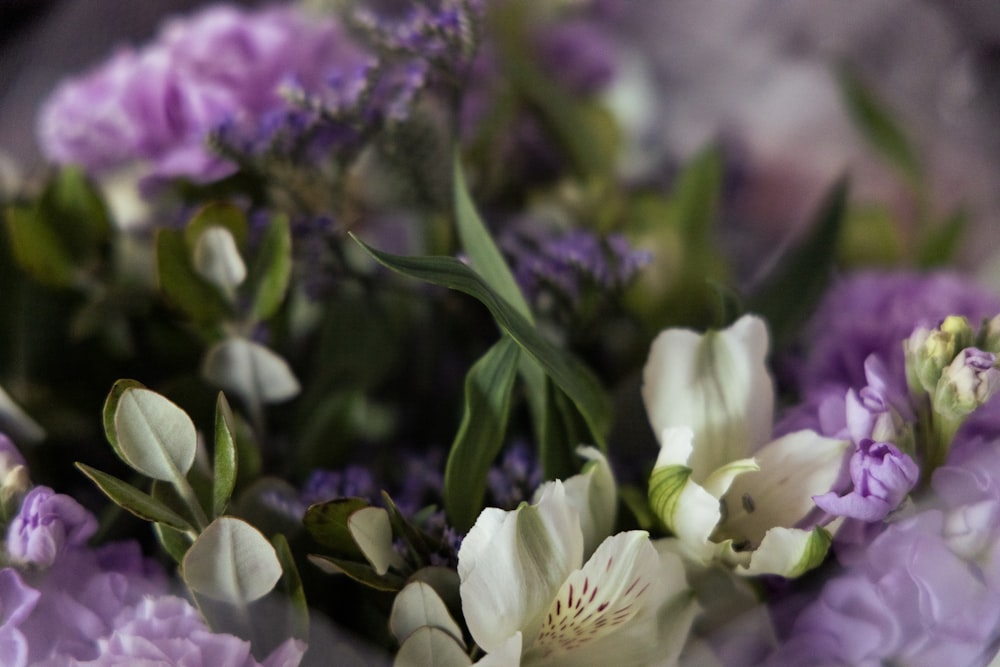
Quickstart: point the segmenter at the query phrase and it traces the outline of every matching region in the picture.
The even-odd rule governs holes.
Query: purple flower
[[[234,167],[209,151],[205,142],[210,132],[220,125],[263,117],[287,106],[280,94],[281,85],[292,79],[312,90],[321,85],[328,68],[357,57],[360,52],[344,35],[339,25],[330,19],[315,19],[293,8],[281,7],[252,11],[229,6],[212,6],[190,17],[175,19],[164,26],[156,41],[142,49],[121,51],[99,68],[61,85],[46,101],[39,116],[38,133],[43,152],[55,163],[77,163],[92,171],[105,170],[138,161],[147,163],[155,177],[185,176],[196,180],[211,180],[230,173]]]
[[[214,633],[205,625],[196,609],[184,599],[171,596],[147,597],[122,611],[114,621],[114,628],[110,635],[98,642],[98,655],[92,660],[76,663],[96,667],[107,667],[139,664],[170,665],[184,665],[188,667],[292,667],[298,664],[304,652],[304,643],[289,639],[261,664],[251,656],[249,642],[228,634]]]
[[[911,457],[903,453],[893,444],[865,439],[860,442],[850,460],[849,467],[853,490],[846,495],[840,496],[834,492],[812,497],[816,505],[829,514],[836,516],[843,516],[869,522],[882,520],[904,500],[919,478],[919,468]]]
[[[973,323],[1000,313],[1000,298],[964,277],[952,273],[870,272],[852,274],[836,283],[823,299],[807,330],[804,340],[808,341],[809,349],[799,373],[798,384],[804,393],[827,384],[837,384],[845,388],[866,386],[864,361],[875,353],[883,362],[890,378],[905,377],[902,343],[919,324],[933,326],[949,315],[964,315]]]
[[[536,31],[534,38],[541,62],[552,80],[561,84],[574,94],[593,94],[612,81],[616,68],[616,49],[608,30],[603,26],[591,20],[580,18],[542,27]]]
[[[19,513],[9,526],[6,543],[8,554],[16,561],[43,567],[50,567],[65,549],[83,545],[97,530],[97,520],[75,500],[69,496],[55,493],[50,487],[37,486],[25,496]]]
[[[865,361],[864,368],[868,385],[859,390],[851,388],[848,392],[845,402],[845,418],[850,436],[856,444],[865,439],[886,440],[899,444],[899,440],[904,434],[905,423],[915,420],[903,378],[893,378],[880,358],[871,354]]]
[[[335,471],[327,470],[316,470],[308,478],[301,492],[301,502],[307,505],[324,502],[343,497],[359,497],[374,503],[379,494],[374,476],[368,468],[357,465],[350,465],[340,470]]]
[[[26,585],[15,568],[8,567],[0,571],[0,663],[9,667],[25,667],[28,663],[28,642],[19,627],[26,617],[32,612],[40,596],[39,592]]]
[[[487,483],[495,505],[503,509],[514,509],[523,501],[530,501],[533,491],[542,483],[542,472],[540,464],[526,443],[518,441],[504,451],[500,463],[490,468],[487,475]]]

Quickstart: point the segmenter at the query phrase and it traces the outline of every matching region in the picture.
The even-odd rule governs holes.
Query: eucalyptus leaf
[[[214,462],[212,480],[212,506],[214,515],[219,516],[225,511],[234,490],[237,476],[237,450],[234,435],[234,418],[230,407],[223,393],[219,392],[216,406],[215,423]]]
[[[174,403],[152,390],[130,387],[119,395],[114,415],[114,430],[120,451],[126,463],[139,472],[157,480],[176,483],[187,474],[193,464],[197,448],[197,434],[193,423],[188,415]]]
[[[462,421],[449,453],[445,471],[443,495],[446,511],[453,526],[464,532],[471,528],[482,507],[488,471],[502,446],[510,411],[512,391],[520,354],[518,346],[506,335],[469,369],[465,382],[465,405]]]
[[[219,226],[210,226],[203,231],[195,243],[192,255],[193,266],[201,277],[221,289],[234,289],[246,279],[247,270],[232,233],[226,228]]]
[[[157,231],[156,240],[156,261],[158,286],[168,301],[184,312],[199,325],[208,326],[233,315],[231,307],[217,288],[199,275],[192,263],[191,251],[184,237],[184,231],[162,228]]]
[[[206,354],[201,367],[202,376],[208,381],[242,397],[252,405],[281,402],[296,396],[300,390],[299,383],[285,360],[265,346],[241,337],[231,337],[213,345]]]
[[[368,563],[361,563],[339,558],[311,554],[308,559],[327,574],[343,574],[360,583],[377,590],[392,592],[399,591],[404,583],[403,577],[390,572],[380,576],[374,570]]]
[[[337,556],[352,560],[360,560],[365,557],[355,541],[348,526],[349,517],[355,512],[369,506],[368,502],[359,498],[342,498],[310,506],[303,518],[303,525],[312,537],[320,544],[329,549]]]
[[[425,626],[411,633],[402,644],[394,659],[393,667],[467,667],[473,664],[463,647],[450,633],[436,627]]]
[[[383,490],[382,497],[395,534],[403,538],[409,553],[417,563],[427,563],[430,559],[430,552],[423,536],[402,514],[388,493]]]
[[[120,479],[81,463],[77,462],[76,467],[95,483],[106,496],[119,506],[143,520],[162,523],[180,531],[193,531],[193,527],[183,518],[163,503]]]
[[[404,642],[406,638],[421,627],[435,627],[448,633],[464,648],[462,631],[449,612],[444,602],[432,586],[422,581],[414,581],[406,585],[395,598],[389,618],[389,629],[399,642]]]
[[[353,512],[348,518],[348,528],[354,541],[376,573],[381,576],[386,574],[391,566],[399,571],[405,568],[405,563],[393,547],[393,532],[388,513],[381,507],[365,507]]]
[[[283,300],[289,284],[292,270],[291,235],[287,217],[279,215],[271,218],[258,248],[255,260],[248,281],[250,287],[252,302],[252,315],[261,320],[269,318],[277,311]]]
[[[111,227],[108,210],[101,196],[82,168],[70,166],[61,169],[45,188],[39,201],[38,211],[47,226],[51,226],[79,267],[91,261],[101,253],[102,247],[110,235]]]
[[[501,328],[533,359],[538,363],[553,380],[573,401],[587,422],[594,440],[603,450],[611,421],[611,407],[610,400],[599,381],[589,369],[569,354],[551,343],[504,299],[497,294],[476,272],[458,260],[450,257],[406,257],[378,251],[358,240],[364,249],[383,265],[404,275],[463,292],[476,298],[487,307]]]
[[[189,250],[193,250],[196,246],[198,240],[207,229],[215,227],[228,230],[240,251],[245,251],[248,233],[248,227],[245,212],[235,205],[223,202],[212,202],[199,209],[189,221],[184,230],[184,239]]]
[[[120,448],[115,427],[115,415],[120,398],[126,390],[135,388],[144,389],[144,385],[137,381],[129,379],[120,379],[115,382],[104,403],[102,411],[102,420],[105,435],[113,450],[119,458],[125,461],[126,459]]]
[[[291,549],[285,536],[279,533],[272,538],[272,542],[281,565],[283,573],[282,578],[282,585],[286,598],[291,602],[290,619],[290,636],[307,641],[309,637],[309,611],[304,587]]]
[[[209,598],[230,603],[242,607],[270,592],[281,577],[282,569],[274,548],[258,530],[243,520],[231,517],[221,517],[214,520],[199,536],[188,550],[182,562],[182,573],[185,583],[194,591]]]

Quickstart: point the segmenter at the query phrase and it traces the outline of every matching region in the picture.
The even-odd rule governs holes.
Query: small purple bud
[[[83,545],[97,530],[97,522],[94,516],[70,496],[56,493],[49,487],[37,486],[25,496],[19,513],[9,526],[6,542],[8,554],[16,561],[47,567],[51,566],[65,548]]]
[[[859,444],[850,461],[849,467],[854,489],[845,496],[839,496],[834,492],[812,497],[816,505],[829,514],[857,519],[869,522],[880,521],[902,503],[919,478],[919,469],[915,462],[891,443],[864,439]]]

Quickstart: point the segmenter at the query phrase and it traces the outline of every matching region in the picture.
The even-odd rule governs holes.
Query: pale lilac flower
[[[841,496],[834,492],[812,497],[816,505],[830,515],[847,517],[869,522],[882,520],[904,500],[919,478],[919,468],[910,456],[903,453],[891,443],[863,439],[850,459],[849,468],[853,488],[848,494]]]
[[[866,386],[864,361],[875,353],[883,362],[890,378],[905,377],[902,344],[918,325],[934,326],[948,315],[964,315],[973,324],[1000,312],[1000,298],[967,278],[953,273],[942,272],[922,274],[901,271],[891,272],[864,271],[852,274],[835,283],[820,304],[802,339],[808,342],[809,350],[798,373],[797,383],[804,393],[826,384],[838,384],[845,388]]]
[[[171,596],[147,597],[122,611],[115,620],[112,633],[98,642],[98,655],[92,660],[76,663],[94,667],[108,667],[140,664],[161,665],[183,665],[187,667],[293,667],[298,664],[305,650],[304,642],[289,639],[261,664],[251,656],[249,642],[228,634],[214,633],[207,627],[196,609],[184,599]]]
[[[28,643],[19,626],[35,607],[39,597],[39,592],[26,585],[15,568],[8,567],[0,570],[0,663],[8,667],[25,667],[28,663]]]
[[[74,499],[67,495],[55,493],[50,487],[37,486],[25,496],[19,513],[9,526],[6,543],[8,555],[15,561],[45,568],[51,566],[65,549],[83,545],[97,530],[97,520]]]

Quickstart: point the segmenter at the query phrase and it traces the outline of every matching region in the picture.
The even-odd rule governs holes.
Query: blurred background
[[[1000,237],[1000,33],[1000,6],[992,0],[740,0],[670,0],[613,2],[611,29],[623,53],[624,71],[620,103],[642,129],[643,153],[678,164],[712,141],[723,147],[730,180],[731,213],[758,243],[792,240],[832,181],[845,172],[850,173],[854,202],[875,201],[902,221],[914,216],[913,191],[866,144],[848,115],[836,77],[837,68],[847,66],[876,95],[912,140],[925,170],[926,197],[940,216],[964,206],[971,228],[959,255],[966,265],[981,267],[989,281],[1000,286],[992,257]],[[43,166],[35,141],[34,120],[39,104],[62,78],[97,64],[117,46],[142,43],[152,35],[163,16],[206,4],[193,0],[0,0],[0,184],[37,173]]]

